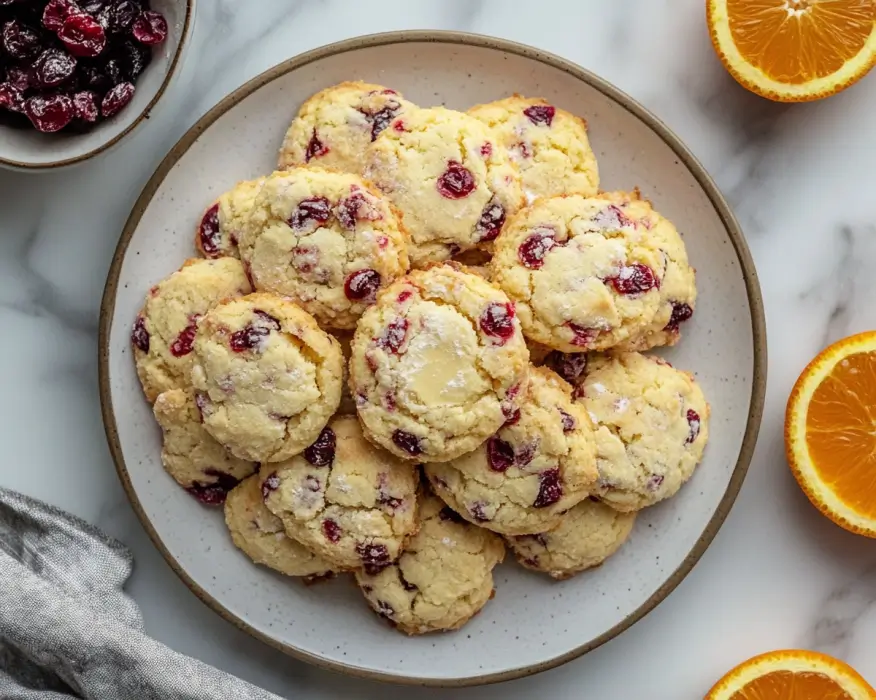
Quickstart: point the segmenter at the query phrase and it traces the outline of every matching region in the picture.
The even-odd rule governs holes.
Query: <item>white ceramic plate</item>
[[[101,315],[100,347],[101,395],[109,444],[128,495],[155,543],[188,586],[216,611],[257,637],[296,656],[336,670],[396,681],[451,685],[506,680],[549,668],[589,651],[629,627],[669,594],[702,555],[726,516],[742,482],[755,444],[764,397],[766,352],[763,310],[753,264],[737,223],[713,182],[681,142],[649,113],[621,92],[575,65],[527,47],[493,39],[453,33],[405,32],[357,39],[322,48],[289,61],[256,78],[218,104],[171,151],[144,190],[124,230],[108,278]],[[522,570],[509,561],[496,570],[497,594],[461,632],[409,638],[390,629],[370,611],[346,577],[310,588],[252,564],[232,546],[219,512],[200,506],[165,474],[159,461],[160,432],[143,397],[134,369],[129,344],[130,327],[149,287],[179,267],[192,252],[192,233],[205,205],[236,182],[271,171],[286,125],[304,99],[323,87],[354,78],[390,85],[421,105],[441,104],[460,109],[516,92],[543,97],[587,119],[605,189],[638,187],[682,230],[698,275],[700,294],[695,319],[686,325],[683,343],[665,354],[675,365],[695,372],[712,404],[711,440],[701,467],[677,497],[641,514],[629,543],[603,566],[561,584]]]

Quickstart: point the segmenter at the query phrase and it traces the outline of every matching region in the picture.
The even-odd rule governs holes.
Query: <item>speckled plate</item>
[[[507,41],[456,33],[406,32],[360,38],[318,49],[281,64],[244,85],[213,108],[173,148],[144,189],[123,232],[108,277],[101,314],[100,343],[100,388],[108,442],[126,491],[153,541],[186,584],[218,613],[255,636],[292,655],[334,670],[380,679],[439,685],[463,685],[505,680],[551,668],[591,650],[632,626],[670,593],[698,561],[724,521],[742,483],[755,443],[764,399],[766,354],[763,308],[754,266],[737,222],[712,180],[679,139],[640,105],[603,80],[557,57]],[[545,98],[587,118],[605,189],[639,187],[682,231],[699,278],[700,294],[695,319],[686,326],[683,343],[665,354],[675,365],[695,372],[712,404],[712,437],[702,466],[677,497],[641,514],[629,543],[603,566],[561,584],[525,571],[508,561],[496,571],[496,598],[460,632],[410,638],[393,631],[371,612],[347,577],[310,588],[251,564],[232,545],[219,512],[201,506],[164,474],[160,462],[160,433],[137,383],[129,345],[130,326],[149,287],[177,268],[192,252],[192,233],[205,204],[236,182],[271,171],[286,125],[304,99],[325,86],[355,78],[387,84],[422,105],[441,104],[460,109],[516,92]]]

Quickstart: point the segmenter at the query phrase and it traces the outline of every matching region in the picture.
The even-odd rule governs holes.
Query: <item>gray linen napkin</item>
[[[138,607],[122,590],[131,572],[134,559],[125,547],[86,523],[49,505],[0,487],[0,699],[5,700],[61,700],[80,697],[89,700],[205,700],[281,700],[277,696],[174,651],[146,636]]]

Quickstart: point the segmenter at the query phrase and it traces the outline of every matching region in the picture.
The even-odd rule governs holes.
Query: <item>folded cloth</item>
[[[281,700],[277,696],[170,649],[145,635],[139,608],[122,590],[134,566],[132,556],[124,546],[81,520],[48,505],[0,487],[0,699],[5,700],[59,700],[78,697],[90,700],[225,700]]]

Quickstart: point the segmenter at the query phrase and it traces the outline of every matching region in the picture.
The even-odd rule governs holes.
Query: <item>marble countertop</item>
[[[875,150],[876,75],[822,103],[789,106],[773,104],[746,93],[728,77],[713,54],[705,27],[703,0],[386,0],[376,4],[355,0],[201,0],[194,38],[182,75],[152,120],[116,150],[72,171],[35,175],[0,172],[0,372],[5,397],[0,433],[5,452],[0,483],[63,507],[107,530],[134,549],[137,565],[129,590],[142,607],[149,633],[173,647],[289,698],[445,698],[447,691],[400,688],[341,677],[294,661],[248,637],[203,606],[175,576],[148,539],[122,491],[106,446],[97,391],[97,321],[104,280],[120,230],[137,195],[163,155],[195,120],[230,90],[281,60],[320,45],[361,34],[408,28],[453,29],[496,35],[549,50],[595,71],[644,103],[683,138],[726,192],[743,226],[758,267],[766,305],[770,358],[768,396],[758,449],[735,508],[702,561],[670,597],[631,630],[587,656],[539,676],[502,685],[453,691],[457,698],[577,697],[673,699],[702,697],[713,681],[742,659],[775,648],[803,646],[843,657],[876,685],[876,542],[847,534],[820,516],[795,485],[783,456],[782,425],[785,400],[800,369],[829,341],[875,326],[876,202],[870,193],[876,188]]]

